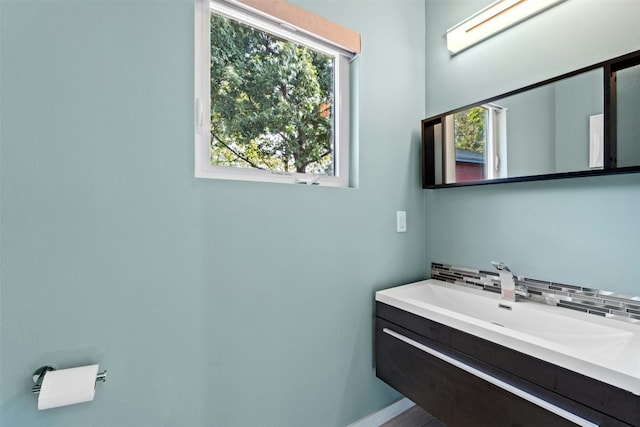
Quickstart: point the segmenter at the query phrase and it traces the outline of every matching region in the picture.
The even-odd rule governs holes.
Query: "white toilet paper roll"
[[[93,400],[95,395],[95,385],[99,364],[86,366],[52,371],[47,372],[43,380],[38,399],[38,409],[41,410],[74,404]]]

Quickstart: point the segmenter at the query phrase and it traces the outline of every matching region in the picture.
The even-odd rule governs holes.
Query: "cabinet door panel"
[[[614,420],[605,422],[602,415],[579,405],[567,405],[567,400],[551,395],[540,396],[539,390],[533,385],[527,384],[505,373],[490,368],[479,362],[471,360],[471,370],[475,369],[497,379],[498,386],[491,383],[454,365],[384,332],[383,328],[388,328],[405,336],[411,336],[410,332],[379,319],[376,326],[376,345],[377,375],[382,379],[449,426],[478,427],[503,427],[526,426],[537,427],[574,426],[578,425],[593,426],[601,425],[616,426],[625,425]],[[565,412],[565,417],[557,415],[531,402],[503,389],[504,384],[515,385],[516,390],[524,390],[523,395],[538,398],[544,404],[549,403],[555,411]],[[446,347],[431,342],[426,344],[445,350],[445,357],[451,356],[455,359],[467,363],[463,356],[446,351]],[[576,414],[575,419],[578,423],[566,419],[567,414]]]
[[[376,301],[376,314],[379,319],[400,327],[420,337],[437,343],[464,356],[506,372],[513,377],[537,386],[555,396],[561,397],[570,402],[575,402],[580,406],[594,411],[596,418],[601,417],[600,425],[617,425],[615,420],[619,419],[622,425],[640,427],[640,397],[632,393],[583,375],[452,328]]]

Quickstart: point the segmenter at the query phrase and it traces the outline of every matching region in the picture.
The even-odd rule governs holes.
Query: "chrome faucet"
[[[507,265],[501,262],[492,261],[492,265],[498,270],[501,284],[501,297],[509,301],[516,302],[516,295],[529,296],[529,294],[525,286],[521,285],[516,286],[515,281],[515,277]]]

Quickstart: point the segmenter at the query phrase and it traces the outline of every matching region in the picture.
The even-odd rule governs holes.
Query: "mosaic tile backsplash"
[[[515,276],[515,286],[524,286],[529,294],[526,299],[606,317],[609,317],[634,323],[640,323],[640,297],[623,295],[607,291],[523,277]],[[488,271],[437,263],[432,263],[431,278],[497,293],[501,292],[500,278],[497,272]]]

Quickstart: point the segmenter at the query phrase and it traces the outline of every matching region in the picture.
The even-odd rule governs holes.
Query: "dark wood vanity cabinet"
[[[581,425],[574,420],[580,419],[594,426],[640,426],[640,396],[510,349],[376,301],[375,348],[377,376],[450,427],[545,427]],[[564,412],[565,416],[556,415],[557,411]]]

